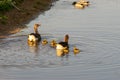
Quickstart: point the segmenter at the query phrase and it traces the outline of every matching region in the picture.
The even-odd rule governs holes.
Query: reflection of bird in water
[[[79,53],[81,51],[75,46],[73,49],[73,51],[75,55]]]
[[[48,43],[47,39],[43,39],[41,43],[43,44],[41,45],[46,45]]]
[[[28,37],[28,44],[32,45],[30,44],[37,44],[40,40],[41,42],[41,36],[38,32],[38,27],[41,25],[39,24],[35,24],[34,27],[34,33],[29,34]]]
[[[69,49],[69,44],[68,43],[69,37],[68,33],[66,36],[65,34],[64,41],[60,42],[56,45],[57,55],[58,56],[62,56],[64,53],[64,49],[66,49],[64,48]]]
[[[50,46],[54,48],[56,47],[57,42],[54,40],[53,39],[50,43]]]
[[[36,55],[37,55],[39,50],[38,49],[38,45],[36,46],[29,46],[29,48],[30,52],[35,54]]]

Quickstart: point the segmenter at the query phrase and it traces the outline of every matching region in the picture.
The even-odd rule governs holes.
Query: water
[[[56,5],[51,8],[51,10],[47,11],[43,14],[39,15],[36,19],[32,20],[29,24],[25,24],[29,27],[20,32],[11,36],[11,38],[8,38],[0,40],[0,79],[3,80],[19,80],[23,79],[28,80],[33,80],[33,79],[37,80],[41,79],[46,80],[80,80],[119,80],[120,76],[120,58],[119,60],[120,44],[120,34],[119,30],[120,30],[119,24],[120,18],[120,4],[119,6],[120,1],[118,0],[89,0],[91,4],[90,6],[82,10],[76,9],[70,4],[75,0],[60,0],[53,4],[55,4]],[[46,38],[49,42],[54,39],[58,42],[62,40],[65,34],[69,34],[70,38],[69,42],[70,46],[70,52],[68,57],[62,57],[64,58],[56,57],[56,51],[47,44],[48,45],[42,46],[41,44],[36,47],[29,47],[26,42],[27,41],[27,37],[26,35],[32,32],[33,32],[33,25],[36,23],[41,23],[41,28],[40,26],[39,31],[41,34],[43,39]],[[73,54],[72,50],[74,46],[77,46],[81,51],[79,54],[75,55]],[[17,37],[12,37],[12,36],[16,36]]]

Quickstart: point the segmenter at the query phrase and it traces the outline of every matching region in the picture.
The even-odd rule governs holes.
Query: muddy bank
[[[3,37],[10,34],[13,34],[20,31],[22,29],[26,27],[24,24],[29,22],[31,20],[35,18],[38,14],[42,13],[47,10],[49,10],[52,5],[53,2],[57,0],[25,0],[20,4],[16,6],[21,10],[19,10],[15,8],[11,10],[4,13],[4,15],[8,16],[7,17],[7,21],[6,19],[4,23],[3,24],[1,20],[0,27],[0,37]]]

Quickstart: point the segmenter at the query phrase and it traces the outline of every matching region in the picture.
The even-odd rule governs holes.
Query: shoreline
[[[30,22],[31,20],[35,19],[38,15],[43,13],[48,10],[53,6],[52,3],[58,0],[40,0],[42,1],[34,0],[23,0],[25,1],[18,6],[16,6],[23,10],[20,11],[16,9],[13,9],[5,13],[5,15],[9,16],[8,17],[7,22],[6,20],[7,24],[1,24],[0,22],[0,38],[5,38],[12,34],[14,34],[18,32],[22,29],[26,28],[27,26],[25,24]]]

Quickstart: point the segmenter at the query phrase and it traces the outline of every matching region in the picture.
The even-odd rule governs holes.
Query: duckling
[[[28,45],[31,47],[34,47],[38,45],[38,42],[36,41],[34,42],[28,41]]]
[[[28,41],[32,42],[36,42],[37,40],[37,42],[41,41],[41,36],[38,31],[38,26],[39,28],[40,24],[35,24],[34,27],[34,33],[29,34],[28,37]]]
[[[43,44],[41,45],[46,45],[48,43],[47,39],[43,39],[41,43]]]
[[[75,6],[74,7],[79,9],[83,9],[85,6],[79,2],[74,2],[71,4]]]
[[[56,47],[57,42],[54,40],[53,39],[50,43],[50,46],[54,48]]]
[[[68,54],[69,52],[69,50],[66,46],[63,50],[64,55],[65,54]]]
[[[75,55],[79,53],[81,51],[75,46],[73,49],[73,51]]]
[[[59,42],[56,46],[57,56],[62,56],[64,52],[65,47],[66,48],[69,49],[69,43],[68,45],[69,35],[67,33],[64,38],[64,41]]]

